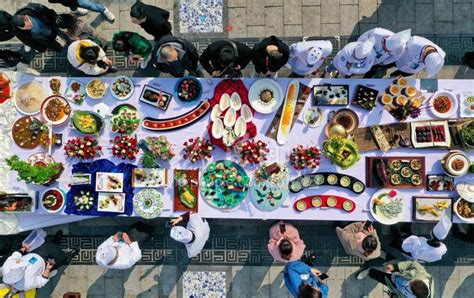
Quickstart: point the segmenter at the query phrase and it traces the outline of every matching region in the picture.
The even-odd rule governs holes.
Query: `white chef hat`
[[[396,51],[396,50],[404,48],[406,45],[411,36],[411,29],[407,29],[399,32],[385,39],[385,48],[389,51]]]
[[[366,58],[370,54],[374,47],[375,43],[375,38],[372,37],[359,44],[355,49],[354,53],[354,57],[359,60],[362,60]]]
[[[446,215],[441,218],[441,219],[434,227],[432,231],[433,236],[439,240],[442,240],[446,238],[450,230],[452,225],[451,221],[447,215]]]
[[[322,49],[318,47],[314,47],[310,49],[307,52],[306,60],[307,64],[312,65],[316,64],[322,57],[323,55]]]
[[[426,56],[424,60],[426,67],[426,71],[428,75],[428,79],[436,75],[442,68],[444,64],[444,59],[440,53],[436,52],[432,52]]]
[[[3,278],[3,282],[6,284],[14,284],[20,281],[24,278],[24,268],[28,266],[27,265],[20,257],[16,258],[9,258],[3,265],[2,270]]]
[[[187,244],[191,242],[193,238],[193,235],[191,231],[181,226],[176,226],[172,228],[170,232],[170,237],[179,242],[184,243],[182,244]]]
[[[96,256],[96,261],[98,265],[105,266],[109,265],[117,256],[117,250],[115,247],[108,245],[103,245],[98,248]]]

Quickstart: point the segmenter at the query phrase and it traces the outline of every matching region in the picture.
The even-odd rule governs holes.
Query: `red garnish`
[[[101,154],[102,147],[98,145],[98,141],[94,138],[90,136],[86,136],[83,138],[79,137],[68,140],[64,147],[65,153],[67,156],[72,158],[77,157],[80,159],[89,159],[97,157]]]
[[[136,137],[132,137],[127,135],[120,135],[122,136],[117,136],[110,142],[113,144],[112,149],[112,155],[117,157],[123,160],[128,159],[134,160],[139,150],[138,147],[138,142]]]
[[[304,147],[301,145],[299,145],[292,149],[289,157],[290,163],[296,170],[300,170],[306,168],[315,169],[319,167],[320,163],[320,150],[316,147]]]
[[[267,148],[267,144],[260,140],[256,141],[246,141],[241,143],[237,145],[235,149],[237,154],[239,154],[241,159],[242,163],[258,164],[262,161],[266,161],[267,159],[266,157],[270,150]]]

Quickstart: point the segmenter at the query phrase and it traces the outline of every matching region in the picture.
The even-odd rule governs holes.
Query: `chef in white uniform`
[[[436,225],[432,231],[432,236],[430,240],[424,237],[420,237],[413,235],[405,239],[402,244],[402,248],[404,252],[409,254],[412,258],[417,260],[427,262],[435,262],[441,260],[443,256],[447,253],[447,248],[445,244],[439,241],[446,238],[451,228],[452,223],[448,216],[444,216]]]
[[[141,258],[142,254],[137,241],[132,241],[127,233],[123,232],[121,239],[118,234],[110,237],[98,247],[96,257],[96,261],[99,266],[104,268],[111,269],[128,269],[135,265]]]
[[[424,69],[426,70],[428,79],[434,77],[443,67],[446,54],[439,46],[427,39],[419,36],[412,36],[409,40],[403,53],[396,62],[395,61],[398,71],[390,75],[393,76],[400,74],[404,76],[408,76],[416,74]]]
[[[312,40],[310,41],[304,40],[301,42],[295,43],[290,45],[290,51],[288,63],[292,71],[291,77],[303,77],[316,71],[323,63],[325,59],[332,53],[333,47],[329,40]]]
[[[173,228],[171,229],[170,236],[175,240],[184,244],[186,248],[188,258],[190,259],[198,255],[202,250],[209,237],[210,231],[209,225],[207,221],[203,219],[196,213],[189,212],[173,220],[172,221]],[[186,227],[178,226],[176,224],[182,221],[187,222]]]
[[[369,30],[360,36],[357,41],[364,42],[370,38],[374,37],[375,41],[374,49],[376,53],[376,58],[373,65],[387,65],[395,62],[402,55],[408,41],[411,36],[411,31],[410,29],[402,31],[396,34],[389,30],[381,28],[376,28]]]
[[[339,72],[347,77],[356,74],[364,74],[370,70],[373,65],[375,61],[376,55],[374,48],[375,42],[375,38],[372,37],[367,40],[363,42],[358,41],[349,43],[336,55],[333,61],[333,65]]]

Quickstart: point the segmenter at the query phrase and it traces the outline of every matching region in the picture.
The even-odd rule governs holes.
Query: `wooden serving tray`
[[[350,213],[354,211],[356,207],[356,203],[351,200],[344,198],[345,197],[326,195],[315,195],[313,196],[309,196],[295,201],[293,205],[296,211],[301,212],[314,208],[332,208],[339,209]],[[334,207],[330,207],[327,205],[327,201],[329,197],[333,197],[336,198],[337,202],[335,206]],[[345,201],[349,201],[352,202],[353,206],[351,210],[347,210],[347,211],[342,207]],[[312,199],[316,197],[319,197],[321,200],[321,205],[317,207],[312,204]],[[306,208],[303,210],[298,210],[297,207],[298,202],[300,202],[303,201],[306,203]]]
[[[392,157],[366,157],[366,186],[376,188],[425,188],[426,186],[425,161],[425,157],[390,156]],[[410,183],[403,183],[396,185],[391,184],[390,179],[391,174],[390,167],[390,163],[394,160],[407,161],[411,162],[413,160],[420,160],[421,164],[421,170],[412,170],[413,174],[417,174],[421,175],[421,179],[422,183],[419,185],[414,185]],[[388,179],[388,183],[384,183],[377,173],[377,161],[384,162]],[[402,164],[401,169],[405,166]]]

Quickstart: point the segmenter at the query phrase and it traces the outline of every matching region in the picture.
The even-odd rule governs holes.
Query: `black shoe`
[[[62,239],[64,235],[63,236],[63,232],[64,231],[60,230],[59,231],[58,230],[54,236],[53,241],[53,243],[55,243],[59,245],[61,240]]]
[[[73,258],[79,254],[80,250],[80,248],[73,248],[75,249],[71,249],[73,250],[67,253],[67,263],[69,263]]]
[[[108,72],[111,73],[116,73],[118,71],[116,67],[112,66],[111,65],[108,69]]]

